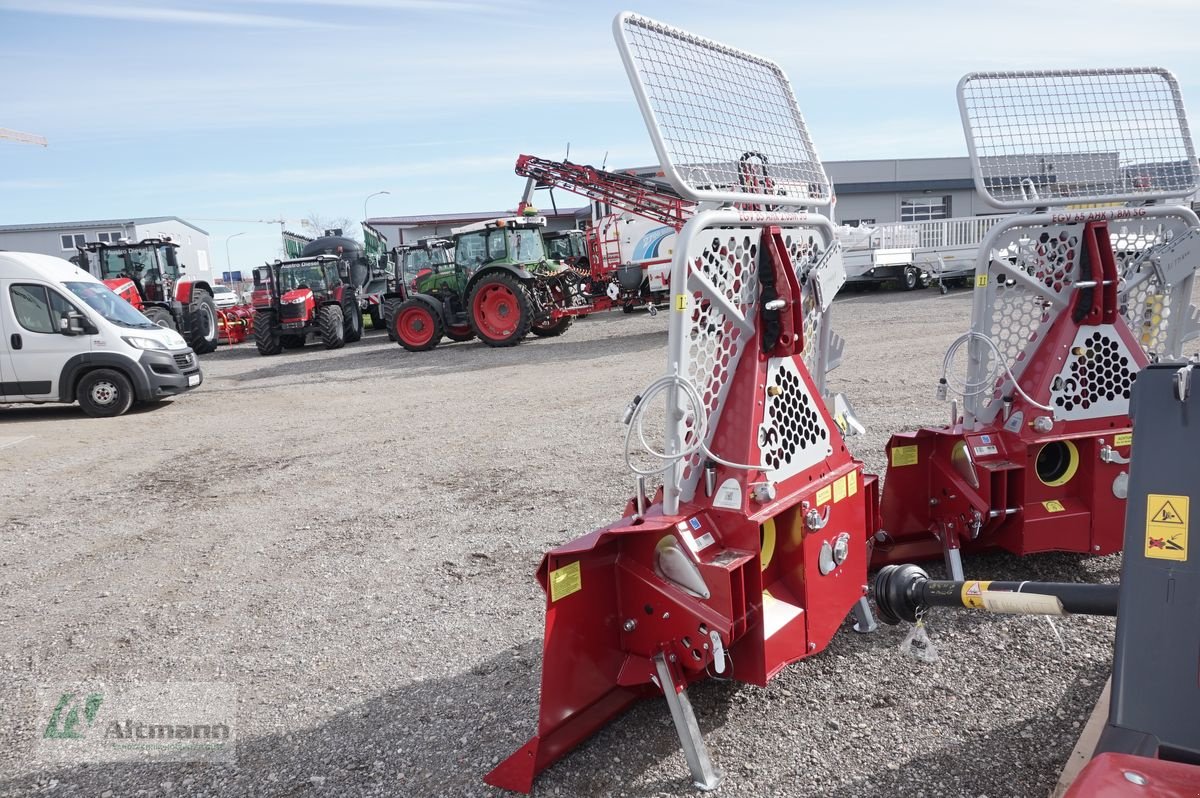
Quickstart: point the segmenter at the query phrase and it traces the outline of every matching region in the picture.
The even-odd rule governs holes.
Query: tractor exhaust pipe
[[[1090,584],[1017,581],[965,581],[931,580],[926,572],[915,564],[884,566],[876,576],[874,594],[880,620],[893,626],[903,621],[913,623],[931,607],[957,607],[983,610],[996,613],[1061,615],[1073,614],[1117,616],[1119,584]]]

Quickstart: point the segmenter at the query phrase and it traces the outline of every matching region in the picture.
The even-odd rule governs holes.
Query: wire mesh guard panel
[[[756,203],[771,195],[771,205],[800,206],[825,205],[830,201],[830,186],[786,76],[775,63],[642,17],[627,14],[617,17],[614,32],[666,176],[683,196],[699,201]]]
[[[1159,68],[973,73],[960,80],[958,93],[977,189],[1004,208],[1182,197],[1193,193],[1200,183],[1194,147],[1177,83],[1172,74]]]
[[[684,326],[684,341],[669,343],[672,352],[682,351],[683,374],[697,389],[709,420],[708,432],[709,444],[718,423],[729,386],[750,337],[743,324],[752,316],[758,293],[757,263],[762,230],[758,227],[708,229],[699,231],[688,245],[689,275],[701,275],[715,293],[729,303],[738,315],[734,318],[709,298],[709,288],[700,286],[699,281],[689,280],[688,320]],[[698,453],[684,461],[679,488],[681,499],[690,500],[694,494],[702,468],[703,455]],[[682,428],[680,437],[687,446],[695,441],[696,422],[689,412],[680,422]]]

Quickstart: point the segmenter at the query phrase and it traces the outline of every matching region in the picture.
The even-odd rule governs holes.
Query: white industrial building
[[[515,215],[515,210],[510,209],[503,211],[477,212],[376,217],[367,220],[369,224],[384,234],[390,244],[394,246],[433,236],[449,236],[453,229],[481,221]],[[582,227],[590,218],[589,206],[568,208],[549,208],[539,207],[537,214],[546,218],[548,230],[561,230]]]
[[[0,225],[0,250],[38,253],[69,259],[77,254],[77,247],[86,242],[116,242],[123,238],[136,242],[144,239],[169,237],[179,246],[178,259],[189,275],[197,279],[214,280],[211,263],[209,234],[204,230],[176,216],[158,216],[120,219],[30,224]]]

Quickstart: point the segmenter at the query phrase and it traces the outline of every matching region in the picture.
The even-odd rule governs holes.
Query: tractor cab
[[[551,259],[564,263],[573,268],[586,268],[588,261],[587,247],[584,233],[580,230],[565,230],[563,231],[551,231],[544,233],[543,237],[548,255]]]
[[[325,301],[337,301],[336,295],[348,278],[348,265],[344,260],[332,255],[319,255],[310,257],[276,261],[255,269],[252,302],[255,308],[287,308],[291,305],[307,305],[309,310]]]
[[[455,263],[468,277],[483,267],[495,265],[505,265],[521,267],[533,273],[553,273],[561,270],[561,266],[553,262],[547,253],[543,237],[546,221],[544,217],[506,217],[477,223],[457,229],[454,234],[455,254]]]
[[[257,348],[264,355],[278,354],[282,349],[303,347],[310,332],[318,336],[327,349],[340,348],[344,343],[358,341],[362,334],[362,318],[351,273],[351,263],[341,256],[322,255],[275,261],[255,269],[252,302],[255,313],[254,329]]]
[[[433,276],[445,276],[455,271],[454,246],[451,241],[439,238],[427,238],[410,245],[395,247],[395,255],[398,266],[398,276],[404,286],[410,291],[416,291],[419,284],[427,282],[426,278]]]
[[[124,241],[118,243],[88,242],[79,248],[78,263],[132,304],[140,308],[142,303],[171,302],[174,285],[178,283],[181,272],[176,253],[178,246],[165,238],[154,238],[135,243]],[[131,301],[132,292],[136,292],[137,301]]]

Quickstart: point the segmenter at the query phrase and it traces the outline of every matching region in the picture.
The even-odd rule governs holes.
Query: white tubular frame
[[[994,226],[980,243],[976,261],[976,289],[973,293],[972,318],[972,332],[988,334],[993,309],[991,283],[994,278],[992,271],[997,243],[1010,231],[1019,227],[1046,228],[1075,224],[1080,226],[1089,221],[1129,222],[1133,223],[1172,219],[1181,220],[1190,228],[1200,228],[1200,220],[1194,212],[1185,207],[1164,205],[1141,208],[1109,208],[1075,212],[1057,212],[1013,216]],[[1054,312],[1061,312],[1069,303],[1073,285],[1062,291],[1056,291],[1018,269],[1004,268],[1005,273],[1018,285],[1041,297]],[[998,408],[990,407],[993,390],[990,386],[985,393],[964,397],[964,426],[970,430],[978,422],[987,423],[995,419]],[[991,370],[987,368],[987,358],[994,356],[984,342],[973,338],[968,344],[967,382],[979,385]],[[1169,351],[1156,353],[1163,356],[1177,356],[1182,344],[1188,317],[1184,312],[1175,312],[1169,320],[1167,339]],[[1190,273],[1175,289],[1186,294],[1182,301],[1190,302],[1192,278]],[[1123,298],[1130,288],[1151,277],[1145,273],[1129,285],[1121,285],[1120,291]],[[1023,374],[1025,361],[1020,365],[1009,363],[1018,382]],[[1007,389],[1012,383],[1005,379],[1002,386]]]
[[[1178,83],[1169,71],[1159,68],[976,72],[959,80],[957,96],[977,191],[995,206],[1012,209],[1096,203],[1133,202],[1187,197],[1200,187],[1200,174]]]
[[[776,207],[817,207],[831,203],[831,186],[813,144],[790,84],[781,68],[773,62],[626,11],[613,19],[614,36],[665,176],[682,196],[695,202],[761,204]],[[746,185],[746,172],[762,168],[762,185]],[[743,163],[751,155],[763,160]]]
[[[730,302],[725,291],[704,275],[692,268],[706,239],[732,233],[738,235],[750,228],[764,229],[770,226],[780,226],[785,234],[814,231],[822,235],[830,247],[836,242],[834,224],[819,214],[746,211],[733,209],[702,210],[688,221],[680,232],[672,263],[671,280],[672,306],[668,329],[667,376],[691,383],[692,349],[700,335],[694,327],[703,327],[706,322],[692,325],[693,314],[698,312],[695,295],[699,294],[699,301],[709,304],[741,334],[726,368],[732,376],[754,335],[758,298],[757,289],[744,303],[745,312]],[[681,457],[682,453],[696,443],[689,439],[691,417],[681,389],[674,387],[667,392],[666,447],[664,454],[678,458],[663,475],[663,512],[668,515],[678,513],[680,502],[692,500],[701,476],[695,462],[701,456]],[[819,390],[825,365],[824,356],[829,335],[828,312],[816,307],[818,317],[819,337],[815,372],[811,374]],[[708,448],[721,419],[729,384],[727,379],[713,396],[714,406],[708,412],[707,434],[703,443]],[[757,271],[757,259],[753,257],[750,267],[753,273]],[[694,385],[702,394],[712,386]],[[715,452],[724,458],[729,453]],[[818,279],[811,274],[808,281]],[[757,288],[756,278],[751,286]]]

